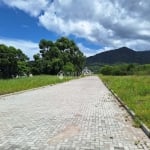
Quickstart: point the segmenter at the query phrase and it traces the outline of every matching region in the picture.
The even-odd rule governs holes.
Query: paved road
[[[15,95],[0,97],[0,150],[143,150],[150,150],[150,141],[141,129],[135,128],[133,127],[131,119],[126,112],[99,79],[97,76],[92,76],[56,85],[38,89],[39,90],[33,90]]]

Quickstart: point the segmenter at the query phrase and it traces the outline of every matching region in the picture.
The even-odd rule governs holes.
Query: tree
[[[69,75],[74,72],[75,72],[75,68],[73,64],[71,62],[67,62],[69,63],[65,63],[67,64],[63,66],[63,70],[65,73],[65,74]]]
[[[53,58],[51,62],[51,69],[50,73],[55,75],[56,74],[63,68],[63,63],[62,59],[57,58]]]
[[[47,50],[48,52],[51,47],[52,45],[53,47],[53,42],[51,41],[47,41],[46,39],[42,39],[39,44],[40,52],[42,55],[42,57],[45,57],[47,52]]]
[[[73,67],[76,72],[81,72],[85,63],[85,58],[83,54],[79,49],[73,40],[69,40],[69,39],[65,37],[61,37],[63,38],[58,39],[55,44],[56,44],[56,45],[60,51],[61,51],[64,63],[64,65],[65,65],[70,62],[72,64],[73,64],[74,67]]]
[[[83,54],[79,49],[73,40],[69,40],[68,38],[64,37],[62,37],[54,42],[44,39],[42,39],[39,43],[40,53],[38,56],[34,56],[35,67],[39,67],[39,69],[36,69],[41,71],[41,73],[52,74],[56,74],[60,71],[63,70],[65,71],[69,69],[71,71],[81,72],[85,62],[85,58]],[[42,66],[40,65],[36,66],[36,64],[39,64],[39,61],[42,65]]]
[[[9,47],[3,44],[1,44],[0,47],[0,78],[9,78],[18,74],[24,70],[26,72],[23,73],[27,73],[28,69],[29,69],[27,64],[28,58],[20,49],[17,49],[11,46]],[[22,68],[23,70],[21,70]]]
[[[101,73],[104,75],[111,75],[112,73],[112,66],[105,65],[105,66],[101,68]]]
[[[44,63],[43,65],[42,61],[42,57],[41,59],[39,52],[37,55],[36,53],[33,57],[34,59],[35,60],[30,62],[30,66],[32,74],[38,75],[42,73],[43,71],[44,66],[43,68]]]

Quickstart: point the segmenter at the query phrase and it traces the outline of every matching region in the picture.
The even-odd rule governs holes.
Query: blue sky
[[[150,50],[150,12],[149,8],[150,4],[147,0],[122,0],[120,3],[120,0],[114,0],[113,2],[110,0],[85,0],[76,0],[77,1],[69,0],[36,0],[36,2],[32,0],[0,0],[0,42],[7,45],[11,45],[21,49],[32,59],[32,55],[39,52],[38,45],[39,41],[43,38],[54,41],[62,36],[66,36],[74,40],[77,44],[83,53],[87,56],[93,55],[99,52],[112,49],[121,47],[126,46],[135,50]]]
[[[2,37],[14,38],[18,39],[27,40],[32,40],[35,42],[39,42],[39,41],[42,37],[45,38],[50,38],[55,39],[59,36],[54,33],[47,30],[43,27],[39,25],[38,24],[38,19],[32,17],[22,11],[21,11],[17,9],[9,8],[6,6],[2,6],[0,10],[0,17],[2,21],[0,23],[0,32]]]

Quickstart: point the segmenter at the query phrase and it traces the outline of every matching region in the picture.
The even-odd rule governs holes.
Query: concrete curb
[[[109,88],[107,84],[104,82],[103,81],[104,84],[115,97],[121,105],[125,108],[128,113],[133,119],[134,121],[135,117],[137,120],[136,115],[126,104],[125,106],[125,104],[118,96],[113,90]],[[140,124],[140,126],[144,133],[150,138],[150,130],[143,122],[138,119],[138,121]]]
[[[141,127],[145,134],[150,138],[150,130],[145,124],[141,122]]]

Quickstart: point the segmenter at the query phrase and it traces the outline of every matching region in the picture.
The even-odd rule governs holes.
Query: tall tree
[[[0,44],[0,78],[9,78],[18,74],[24,73],[28,73],[26,72],[29,71],[28,64],[27,66],[28,57],[19,49],[17,49],[11,46],[9,47],[3,44]]]
[[[83,54],[79,49],[73,40],[69,40],[69,39],[65,37],[62,37],[55,42],[54,42],[44,39],[43,39],[39,42],[40,54],[39,54],[40,59],[38,59],[38,63],[40,61],[42,64],[43,68],[37,70],[43,70],[40,72],[45,73],[52,74],[56,74],[61,70],[67,70],[79,72],[81,71],[84,65],[85,59],[84,55]],[[37,62],[37,60],[35,57],[35,62]],[[40,64],[39,67],[41,67]]]
[[[76,72],[81,72],[85,62],[85,57],[78,47],[77,46],[73,40],[69,40],[69,39],[65,37],[61,37],[63,38],[58,39],[55,44],[56,44],[59,50],[61,51],[64,63],[65,66],[68,62],[69,63],[73,64],[74,67],[72,68],[74,68]]]

